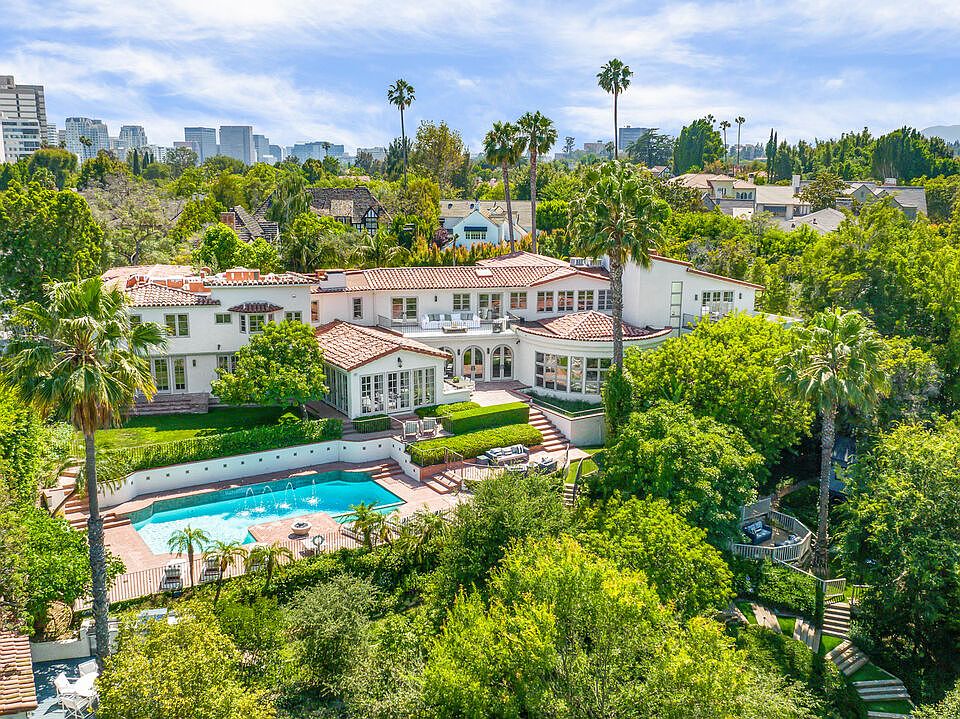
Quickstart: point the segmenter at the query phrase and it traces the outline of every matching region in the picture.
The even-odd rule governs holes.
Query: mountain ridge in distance
[[[926,128],[921,131],[921,134],[927,137],[935,136],[940,137],[949,143],[960,141],[960,123],[953,125],[939,125]]]

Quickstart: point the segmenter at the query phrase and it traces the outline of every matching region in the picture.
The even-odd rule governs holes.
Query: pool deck
[[[147,506],[157,499],[189,496],[260,483],[292,478],[308,474],[341,470],[366,472],[374,476],[375,481],[405,502],[396,510],[402,518],[426,507],[431,510],[446,509],[454,506],[461,500],[458,494],[441,494],[428,486],[406,476],[394,461],[384,460],[356,464],[337,462],[225,481],[141,496],[105,510],[119,517]],[[154,554],[131,524],[127,523],[105,527],[105,543],[112,553],[124,561],[128,572],[163,567],[177,556],[168,553]],[[297,539],[290,533],[290,526],[294,520],[289,518],[250,526],[250,532],[258,543],[271,543],[275,541]],[[311,523],[311,535],[338,531],[340,526],[330,515],[319,512],[295,517]]]

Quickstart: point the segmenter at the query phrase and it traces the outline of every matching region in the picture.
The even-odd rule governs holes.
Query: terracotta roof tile
[[[106,284],[118,284],[122,287],[130,277],[141,277],[145,279],[164,279],[174,277],[187,277],[195,274],[194,268],[186,265],[153,264],[149,265],[124,266],[111,268],[102,273],[101,277]]]
[[[130,299],[132,307],[164,307],[187,306],[219,305],[221,301],[213,299],[208,295],[170,287],[152,282],[142,282],[124,290]]]
[[[448,354],[437,349],[382,328],[355,325],[338,319],[317,328],[316,332],[317,340],[324,354],[325,361],[346,371],[350,371],[399,350],[403,350],[446,359]]]
[[[29,639],[25,635],[9,632],[0,632],[0,716],[12,715],[35,710],[38,706],[35,688]]]
[[[490,264],[477,266],[409,267],[383,268],[366,270],[358,273],[346,273],[347,289],[396,290],[415,290],[530,287],[578,275],[590,276],[605,279],[605,275],[594,272],[583,272],[572,267],[552,264],[495,266]]]
[[[519,330],[542,336],[574,341],[613,341],[613,321],[610,316],[594,311],[585,311],[551,318],[518,326]],[[637,339],[644,339],[666,335],[672,332],[672,328],[641,328],[622,322],[624,340]]]
[[[311,279],[298,273],[289,272],[278,274],[268,274],[262,275],[255,279],[227,279],[222,275],[209,275],[204,278],[205,285],[209,287],[254,286],[297,285],[307,285],[311,283]]]
[[[279,311],[284,308],[280,306],[269,302],[246,302],[229,308],[228,311],[242,313],[271,313]]]

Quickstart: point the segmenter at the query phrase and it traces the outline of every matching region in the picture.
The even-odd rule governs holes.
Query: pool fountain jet
[[[266,511],[267,499],[268,493],[273,501],[273,507],[275,512],[277,509],[277,504],[276,499],[273,495],[271,488],[268,485],[264,490],[261,495],[261,511]]]
[[[252,488],[248,488],[245,492],[242,511],[238,512],[238,516],[244,517],[248,517],[254,509],[251,506],[251,502],[254,497],[254,492]]]
[[[314,507],[318,505],[320,501],[316,494],[316,489],[315,480],[311,479],[311,490],[310,497],[305,499],[306,504],[311,505],[309,506]]]
[[[294,508],[295,499],[295,495],[293,486],[291,482],[287,482],[284,492],[283,501],[276,505],[278,509],[288,510]]]

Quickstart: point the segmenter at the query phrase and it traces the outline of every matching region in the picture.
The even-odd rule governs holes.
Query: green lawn
[[[735,603],[746,618],[749,624],[757,624],[757,621],[749,601],[741,600],[737,600]]]
[[[226,407],[211,409],[207,414],[184,414],[132,417],[122,427],[97,431],[96,438],[98,448],[113,449],[174,441],[200,436],[218,434],[250,428],[255,426],[275,424],[280,415],[289,410],[285,407]]]
[[[829,635],[823,634],[821,638],[820,651],[821,654],[825,654],[838,646],[843,640],[841,638]]]
[[[887,680],[895,678],[893,676],[878,667],[872,663],[868,663],[852,674],[848,679],[850,682],[865,681]]]
[[[586,458],[581,460],[575,460],[571,461],[568,471],[567,478],[567,483],[572,483],[576,476],[578,465],[583,462],[583,468],[581,473],[581,477],[599,469],[596,463],[592,458]],[[601,446],[596,448],[578,448],[592,456],[603,449]]]
[[[792,638],[794,632],[796,620],[794,617],[784,617],[778,615],[777,620],[780,626],[782,634]]]
[[[908,715],[912,714],[913,707],[909,702],[902,700],[892,700],[888,701],[884,701],[864,702],[868,711]]]

